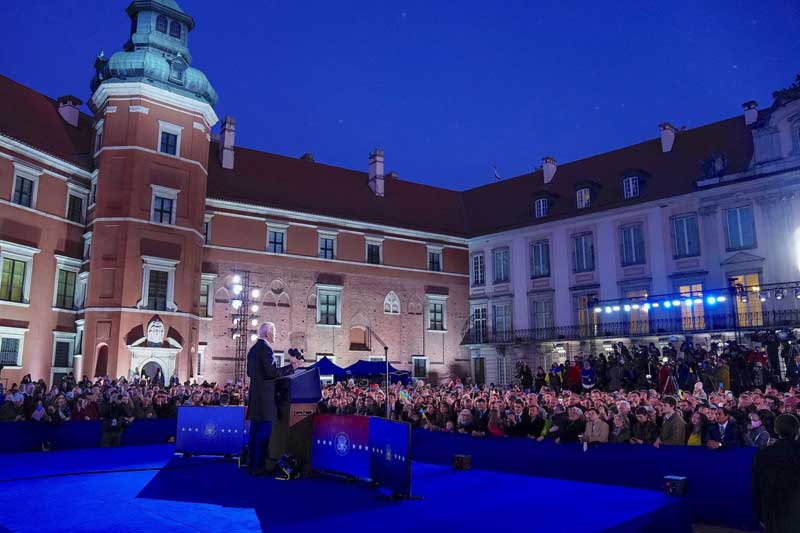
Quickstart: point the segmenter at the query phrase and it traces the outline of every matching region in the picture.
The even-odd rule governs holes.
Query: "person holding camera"
[[[115,390],[113,390],[109,399],[103,406],[101,415],[103,421],[103,425],[101,441],[101,447],[119,447],[121,444],[121,438],[123,430],[134,420],[132,408],[129,401],[123,404],[122,394]]]

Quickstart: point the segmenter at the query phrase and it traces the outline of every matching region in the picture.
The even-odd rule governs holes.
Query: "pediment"
[[[765,258],[746,252],[737,252],[731,256],[721,263],[721,265],[729,265],[745,263],[756,262],[763,262]]]

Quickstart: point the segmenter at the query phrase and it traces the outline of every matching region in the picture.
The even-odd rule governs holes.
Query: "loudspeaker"
[[[686,496],[687,492],[687,478],[678,476],[665,476],[664,481],[664,491],[667,496],[680,497]]]
[[[457,470],[471,470],[471,455],[453,455],[453,467]]]

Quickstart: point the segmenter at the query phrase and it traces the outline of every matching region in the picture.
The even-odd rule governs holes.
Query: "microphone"
[[[299,350],[295,348],[290,348],[288,351],[288,355],[298,360],[299,361],[305,362],[305,359],[303,353]]]

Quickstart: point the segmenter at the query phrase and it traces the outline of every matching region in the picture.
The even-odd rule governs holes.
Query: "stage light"
[[[662,362],[665,364],[669,362],[669,357],[663,357]]]
[[[255,318],[251,320],[251,326],[258,326],[258,319],[255,319]]]
[[[241,282],[241,276],[237,274],[233,276],[233,283],[236,284],[240,284]]]
[[[710,296],[706,298],[706,302],[710,305],[714,305],[717,301],[717,297],[716,299],[714,296]]]
[[[722,303],[723,303],[728,299],[723,295],[721,295],[717,297],[717,302]]]
[[[640,308],[639,304],[634,304],[630,307],[635,310],[636,310]]]
[[[259,309],[259,307],[257,304],[253,304],[250,309],[252,313],[257,313]]]
[[[606,306],[605,308],[605,312],[607,313],[611,313],[612,312],[612,308],[610,306]]]
[[[613,311],[618,312],[616,311],[620,311],[620,307],[619,305],[616,305],[612,306]]]
[[[594,310],[595,313],[600,313],[602,312],[602,308],[600,307],[595,307]]]
[[[784,297],[785,293],[784,289],[776,289],[775,292],[775,299],[778,300],[782,300]]]
[[[761,292],[759,296],[760,301],[762,302],[766,302],[767,298],[768,300],[769,293],[767,292]]]
[[[260,290],[258,289],[253,289],[251,292],[251,296],[253,299],[257,299],[260,298]]]
[[[684,301],[684,304],[687,306],[691,306],[693,302],[694,301],[690,298]]]
[[[238,299],[234,299],[236,300],[232,300],[231,304],[233,308],[238,310],[242,305],[242,301]]]
[[[672,302],[671,302],[673,306],[680,306],[680,300],[672,300]]]
[[[658,302],[653,302],[652,305],[653,308],[657,308],[661,306],[660,305]]]
[[[234,326],[238,326],[239,322],[239,318],[234,318],[233,320],[233,324]]]
[[[631,306],[626,304],[623,308],[625,312],[630,312],[631,308]]]
[[[238,284],[237,284],[232,287],[233,292],[235,295],[239,295],[242,291],[243,289],[242,285]]]
[[[255,342],[258,338],[256,334],[254,332],[252,335],[251,333],[250,340],[253,342]]]
[[[693,302],[695,303],[693,304],[702,304],[703,301],[702,298],[695,298]]]
[[[649,311],[649,310],[651,306],[649,303],[646,303],[642,305],[642,309],[646,312]]]
[[[796,288],[794,292],[795,294],[795,298],[800,299],[800,288]]]
[[[748,301],[748,296],[745,294],[741,294],[740,297],[740,302],[743,303],[747,303]]]
[[[233,334],[233,339],[238,339],[240,337],[240,333],[236,332],[234,333]]]
[[[663,305],[664,305],[665,308],[670,308],[672,304],[671,303],[670,301],[665,301]]]

